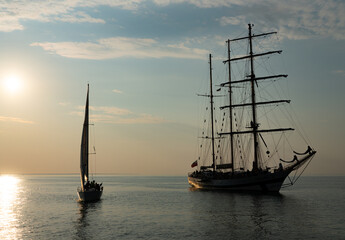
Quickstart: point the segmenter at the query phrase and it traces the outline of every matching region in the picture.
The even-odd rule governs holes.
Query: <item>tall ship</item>
[[[191,167],[198,169],[188,174],[188,181],[191,186],[202,189],[222,189],[240,191],[279,192],[281,188],[293,185],[304,171],[316,153],[302,134],[300,136],[301,141],[294,137],[294,133],[302,133],[302,131],[286,124],[296,125],[293,115],[280,108],[290,104],[290,100],[280,99],[282,95],[275,84],[279,84],[288,75],[284,74],[273,74],[269,71],[264,71],[272,66],[269,62],[272,55],[281,54],[283,50],[264,51],[263,45],[258,45],[259,53],[253,51],[257,39],[268,37],[278,32],[273,32],[253,34],[252,29],[253,25],[248,23],[248,36],[227,40],[227,59],[223,62],[227,67],[227,80],[220,84],[218,91],[224,95],[215,95],[213,91],[212,68],[212,56],[209,54],[210,82],[209,93],[200,95],[209,98],[208,117],[203,121],[208,129],[202,132],[199,156],[197,160],[192,163]],[[218,114],[219,118],[215,119],[216,112],[215,97],[224,97],[225,101],[219,108]],[[236,44],[242,45],[245,41],[245,53],[234,52],[240,47],[232,46]],[[264,59],[264,63],[260,63],[259,59]]]
[[[87,86],[87,93],[85,109],[85,114],[83,126],[81,143],[80,162],[80,172],[81,186],[77,190],[78,196],[80,201],[85,202],[92,202],[100,200],[103,192],[103,188],[102,184],[99,184],[93,180],[90,181],[89,174],[89,155],[93,153],[89,153],[89,93],[89,83]]]

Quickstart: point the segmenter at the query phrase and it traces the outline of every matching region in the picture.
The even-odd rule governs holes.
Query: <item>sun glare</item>
[[[20,215],[19,211],[20,207],[19,185],[20,179],[14,176],[8,175],[0,175],[0,233],[1,239],[20,239],[20,232],[18,229],[18,216]]]
[[[21,81],[19,77],[15,75],[12,75],[5,77],[4,82],[4,86],[7,93],[13,94],[19,92],[21,89],[22,85]]]

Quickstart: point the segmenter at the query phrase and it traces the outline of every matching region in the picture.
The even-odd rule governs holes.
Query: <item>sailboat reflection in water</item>
[[[88,84],[87,92],[87,96],[85,110],[85,115],[83,127],[81,145],[80,164],[81,176],[80,174],[81,180],[81,186],[77,190],[80,201],[89,202],[96,201],[100,200],[103,192],[103,188],[102,183],[100,184],[96,183],[93,179],[90,183],[89,176],[89,120],[89,86]]]

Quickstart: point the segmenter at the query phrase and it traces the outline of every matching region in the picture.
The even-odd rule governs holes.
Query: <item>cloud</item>
[[[58,21],[76,23],[86,22],[91,23],[104,23],[106,22],[102,19],[92,17],[85,12],[79,9],[93,9],[98,6],[105,6],[114,7],[127,10],[137,10],[141,0],[115,0],[111,1],[101,0],[90,0],[86,1],[82,0],[56,0],[48,1],[40,0],[36,1],[26,0],[18,0],[16,1],[0,1],[0,31],[7,32],[24,29],[24,27],[21,23],[21,21],[30,20],[44,22],[51,22]]]
[[[106,107],[102,106],[104,107],[90,107],[90,109],[96,112],[102,112],[106,114],[115,115],[129,115],[133,113],[130,110],[116,107]]]
[[[115,89],[113,89],[112,92],[122,94],[123,92],[119,90]]]
[[[132,114],[122,117],[121,117],[102,114],[97,115],[97,114],[91,116],[92,120],[96,122],[100,122],[114,124],[158,124],[166,122],[163,118],[153,116],[149,114]]]
[[[344,76],[345,76],[345,71],[343,70],[336,70],[332,71],[332,73],[337,75]]]
[[[102,106],[98,107],[90,106],[90,115],[91,121],[96,122],[106,123],[113,124],[157,124],[167,122],[167,121],[160,117],[157,117],[150,114],[142,113],[134,113],[130,110],[116,107],[110,107]],[[84,114],[82,111],[84,110],[84,106],[80,106],[77,108],[81,111],[77,111],[70,113],[74,115],[83,116]]]
[[[234,17],[228,17],[224,16],[222,17],[218,20],[222,26],[231,25],[239,25],[244,23],[246,22],[245,18],[246,20],[245,16],[241,15],[240,16]]]
[[[0,121],[7,122],[23,123],[24,124],[32,124],[35,122],[31,121],[22,119],[21,118],[11,117],[0,116]]]
[[[104,24],[106,22],[102,19],[94,18],[83,12],[79,12],[81,11],[74,13],[65,14],[51,18],[56,21],[57,21],[73,23],[80,23],[84,22],[93,23],[100,23]]]
[[[207,50],[197,48],[193,48],[185,46],[185,43],[171,44],[163,42],[159,42],[153,39],[145,38],[112,37],[114,38],[105,38],[101,39],[96,42],[59,42],[55,43],[51,42],[36,43],[32,43],[31,46],[39,46],[50,53],[69,58],[88,59],[98,60],[120,58],[175,58],[198,59],[204,59],[208,52]]]
[[[243,8],[241,12],[245,11],[246,15],[225,16],[221,17],[219,21],[222,26],[229,25],[229,24],[236,25],[241,21],[244,24],[249,22],[264,26],[264,31],[269,30],[277,30],[281,37],[294,40],[307,39],[317,36],[336,39],[337,40],[345,40],[345,14],[343,14],[345,7],[345,2],[334,0],[316,0],[296,1],[292,0],[286,1],[276,1],[270,0],[268,1],[252,1],[252,5],[246,6],[240,4]],[[232,4],[236,4],[234,1]]]
[[[68,102],[59,102],[58,104],[61,106],[67,106],[71,104]]]
[[[132,11],[138,11],[142,5],[144,9],[146,4],[150,4],[151,1],[133,0],[90,0],[86,1],[82,0],[49,0],[51,1],[39,0],[34,1],[28,0],[17,0],[15,1],[0,1],[0,31],[7,32],[24,29],[24,26],[20,22],[30,20],[44,22],[51,22],[58,21],[74,23],[81,23],[85,22],[90,23],[105,23],[105,19],[95,18],[86,13],[85,11],[92,10],[100,6],[104,6]],[[202,8],[220,7],[225,6],[229,7],[232,5],[244,5],[249,3],[251,1],[245,0],[190,0],[153,0],[154,3],[159,6],[166,6],[172,4],[176,4],[187,3]]]
[[[331,38],[339,40],[345,40],[345,2],[337,0],[306,0],[302,1],[292,0],[283,1],[267,0],[154,0],[150,1],[134,0],[90,0],[86,1],[80,0],[58,0],[46,1],[40,0],[36,1],[22,0],[15,1],[0,1],[0,31],[7,32],[24,29],[22,22],[29,20],[33,21],[48,22],[57,22],[84,23],[105,24],[104,19],[94,17],[90,15],[97,7],[102,6],[137,12],[142,9],[146,9],[153,2],[156,6],[163,7],[169,7],[169,5],[184,4],[192,5],[198,8],[226,8],[233,14],[229,16],[219,16],[218,20],[222,26],[229,24],[235,25],[251,22],[266,27],[263,31],[270,30],[278,30],[282,37],[295,40],[302,39],[307,39],[316,36]],[[237,15],[231,10],[236,8]],[[80,44],[73,43],[81,48]],[[62,43],[58,43],[60,48]]]
[[[172,4],[176,4],[187,3],[196,6],[200,8],[212,8],[225,7],[229,7],[233,5],[247,5],[252,3],[256,1],[246,0],[154,0],[153,2],[158,5],[161,6],[166,6]]]
[[[17,18],[9,16],[6,16],[0,15],[0,31],[3,32],[11,32],[15,30],[23,30],[24,28],[19,22]]]

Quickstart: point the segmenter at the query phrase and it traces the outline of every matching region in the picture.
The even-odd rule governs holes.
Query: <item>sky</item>
[[[215,62],[226,58],[226,39],[247,35],[247,23],[253,23],[253,32],[277,31],[278,46],[283,50],[283,61],[286,70],[295,111],[312,145],[318,152],[306,171],[306,175],[345,175],[345,158],[340,150],[345,148],[345,107],[345,64],[345,2],[334,0],[274,0],[155,0],[151,1],[129,0],[88,0],[70,0],[32,1],[0,1],[0,173],[78,173],[81,135],[87,84],[90,84],[91,121],[94,125],[94,134],[97,156],[91,168],[98,173],[132,174],[139,175],[185,175],[191,170],[190,165],[197,157],[197,140],[200,123],[197,94],[201,86],[208,81],[208,54],[212,53]],[[220,64],[214,67],[215,80],[219,82],[224,81]]]

